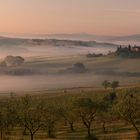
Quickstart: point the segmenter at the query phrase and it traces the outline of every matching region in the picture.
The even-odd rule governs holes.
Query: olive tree
[[[91,131],[91,127],[94,120],[96,116],[98,108],[98,104],[89,98],[81,98],[77,100],[75,106],[76,104],[77,110],[77,111],[83,123],[83,124],[87,129],[88,137],[90,138],[92,136]]]
[[[45,106],[41,113],[41,114],[43,118],[43,128],[47,129],[47,133],[49,138],[54,138],[55,136],[54,131],[55,133],[55,128],[56,124],[59,119],[58,110],[57,111],[57,106],[55,106],[50,104],[46,106]]]
[[[110,87],[111,83],[109,81],[105,80],[104,82],[103,80],[102,86],[106,89]]]
[[[10,130],[17,126],[18,126],[19,122],[19,120],[18,111],[20,110],[19,105],[19,98],[13,93],[11,93],[9,99],[8,97],[6,101],[5,99],[5,105],[3,109],[4,112],[3,112],[5,116],[4,119],[5,117],[5,124],[7,125],[6,127],[7,133],[10,133]]]
[[[59,111],[60,116],[64,118],[65,120],[66,121],[67,121],[70,127],[71,132],[75,132],[74,125],[75,121],[76,123],[77,117],[77,113],[73,105],[73,104],[68,103],[70,104],[66,103],[68,104],[62,105],[60,106]]]
[[[38,104],[33,106],[33,104],[35,104],[35,101],[34,103],[32,98],[33,97],[26,95],[28,96],[23,97],[21,100],[21,108],[19,114],[20,121],[20,125],[25,127],[28,131],[30,134],[31,140],[35,139],[34,138],[34,136],[38,130],[42,127],[43,123],[42,122],[42,117],[40,112],[40,108],[37,106],[39,106]]]
[[[97,120],[102,124],[103,132],[106,133],[107,132],[106,128],[106,124],[109,123],[111,123],[113,119],[112,106],[112,104],[109,104],[111,103],[105,100],[102,100],[99,104],[99,109],[97,115]]]
[[[113,81],[110,86],[112,86],[110,87],[114,90],[113,91],[115,91],[115,89],[119,87],[119,81]]]
[[[8,127],[9,123],[8,125],[8,120],[10,116],[8,116],[6,109],[6,107],[5,107],[7,103],[8,102],[2,102],[1,100],[0,105],[0,138],[3,139],[3,135],[4,131],[6,131]]]
[[[139,126],[140,120],[140,101],[139,97],[135,94],[128,92],[127,92],[123,98],[122,96],[122,100],[121,98],[114,107],[114,108],[116,112],[119,116],[121,119],[125,120],[125,121],[133,126],[137,133],[138,137],[140,137],[140,130]]]

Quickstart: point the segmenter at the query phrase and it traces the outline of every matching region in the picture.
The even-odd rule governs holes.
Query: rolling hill
[[[5,45],[11,46],[14,45],[40,45],[55,46],[85,46],[89,47],[100,46],[112,46],[117,47],[118,45],[112,43],[108,43],[104,42],[106,43],[102,42],[104,43],[93,41],[87,41],[77,40],[57,39],[29,39],[17,38],[1,37],[0,38],[0,46]]]

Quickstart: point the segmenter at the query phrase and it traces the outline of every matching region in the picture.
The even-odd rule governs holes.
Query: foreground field
[[[33,140],[30,135],[30,129],[34,131],[35,128],[38,128],[38,123],[40,123],[40,118],[43,122],[42,126],[35,132],[34,137],[35,140],[46,140],[44,139],[53,140],[57,139],[60,140],[86,140],[84,139],[96,140],[93,138],[87,138],[87,129],[83,123],[79,115],[78,115],[78,111],[82,107],[73,109],[72,105],[74,102],[82,99],[82,103],[88,99],[92,100],[98,103],[105,103],[102,111],[96,114],[96,117],[92,120],[91,129],[91,133],[99,140],[137,140],[137,133],[135,129],[132,124],[124,120],[120,117],[115,115],[114,113],[110,116],[106,110],[106,103],[114,106],[120,102],[125,96],[129,95],[134,97],[136,96],[139,101],[140,86],[136,86],[138,87],[134,87],[120,88],[115,91],[116,95],[115,99],[105,98],[110,96],[110,93],[112,93],[112,89],[105,90],[103,89],[81,88],[72,89],[54,90],[36,92],[36,94],[32,93],[33,96],[28,95],[24,96],[17,96],[13,94],[9,97],[3,97],[1,100],[1,121],[0,125],[1,131],[1,138],[8,140]],[[2,116],[3,112],[3,104],[4,106],[4,112],[9,114],[8,117],[8,125]],[[32,112],[33,107],[35,107],[38,106],[39,108],[38,112]],[[72,130],[70,126],[69,119],[72,121],[73,128]],[[60,109],[61,108],[66,113],[64,117]],[[45,118],[49,118],[47,120],[41,119],[45,112]],[[22,117],[27,120],[22,124]],[[52,127],[49,132],[48,123]],[[136,124],[139,130],[139,122],[138,124]],[[49,135],[50,131],[53,135]],[[77,112],[76,114],[73,112]],[[38,118],[37,116],[41,116]],[[19,120],[18,116],[19,114]]]

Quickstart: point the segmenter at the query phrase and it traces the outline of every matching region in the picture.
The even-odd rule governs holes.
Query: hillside
[[[135,40],[140,41],[140,34],[124,35],[120,36],[110,35],[98,35],[94,34],[80,33],[67,34],[65,33],[60,33],[58,34],[36,34],[28,35],[26,36],[31,36],[35,38],[46,38],[53,39],[51,38],[55,39],[64,40],[62,39],[69,40],[88,40],[86,41],[91,40],[89,41],[93,40],[104,41],[118,40],[116,41],[123,40]]]
[[[107,80],[118,80],[122,86],[137,84],[139,83],[140,73],[140,67],[138,64],[140,63],[140,59],[135,58],[131,59],[125,59],[117,57],[95,57],[89,58],[84,55],[80,55],[78,56],[68,56],[48,58],[47,56],[41,57],[29,57],[25,58],[25,61],[22,65],[14,67],[0,67],[0,76],[1,74],[0,82],[3,86],[1,87],[0,91],[10,91],[8,90],[17,91],[33,90],[54,89],[66,88],[81,87],[89,87],[100,88],[101,86],[102,81]],[[82,68],[75,65],[79,62],[83,64],[82,69],[80,69]]]
[[[100,46],[109,47],[107,46],[115,47],[119,46],[111,43],[102,43],[94,41],[88,41],[72,40],[56,39],[30,39],[14,38],[0,37],[0,46],[5,45],[11,46],[14,45],[40,45],[55,46],[85,46],[89,47]]]
[[[95,40],[101,42],[107,42],[119,44],[123,44],[127,45],[130,44],[139,45],[140,43],[140,34],[129,35],[117,36],[109,35],[111,36],[103,35],[96,35],[92,34],[80,33],[82,34],[78,33],[76,34],[52,34],[46,35],[48,34],[44,35],[36,35],[37,38],[37,36],[40,37],[46,37],[51,39],[53,38],[58,39],[75,40],[83,40],[87,41],[91,40],[89,41]]]

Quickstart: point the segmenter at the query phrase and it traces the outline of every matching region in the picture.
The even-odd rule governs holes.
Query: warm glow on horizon
[[[87,33],[107,35],[117,35],[136,34],[140,33],[140,27],[139,29],[140,21],[140,0],[1,0],[0,3],[0,33],[14,33],[18,34],[23,33],[42,34],[63,33]]]

